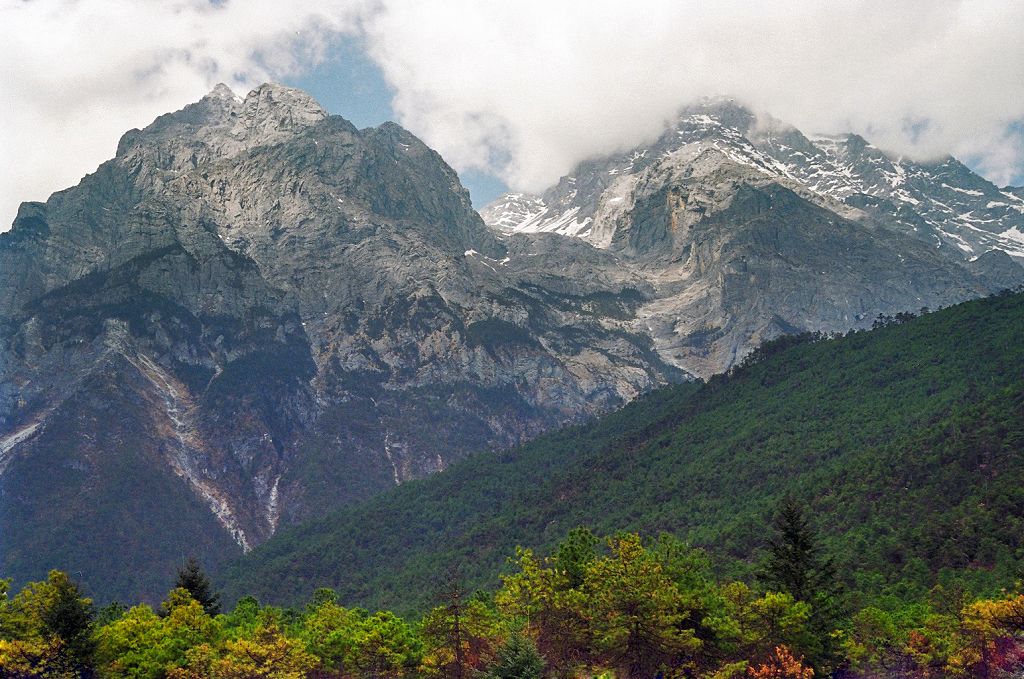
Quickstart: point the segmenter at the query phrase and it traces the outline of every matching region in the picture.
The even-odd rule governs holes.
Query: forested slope
[[[430,478],[405,484],[358,507],[345,509],[283,532],[221,575],[230,596],[250,593],[273,602],[306,600],[315,586],[333,586],[347,602],[409,610],[431,602],[444,573],[457,564],[469,586],[496,588],[495,574],[516,545],[547,548],[577,524],[605,533],[629,530],[650,534],[666,530],[705,548],[724,562],[753,564],[772,512],[784,495],[804,502],[853,590],[872,595],[885,591],[918,595],[937,581],[960,580],[977,592],[1013,582],[1024,548],[1024,293],[977,300],[915,318],[889,319],[874,329],[832,339],[786,337],[761,348],[746,365],[708,382],[661,389],[596,422],[547,435],[515,450],[477,456]]]

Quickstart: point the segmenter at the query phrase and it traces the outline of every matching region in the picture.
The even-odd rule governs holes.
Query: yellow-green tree
[[[591,637],[586,604],[586,596],[581,588],[586,575],[586,569],[594,559],[589,559],[577,575],[560,565],[557,559],[539,560],[531,550],[519,548],[516,557],[517,572],[503,578],[505,584],[495,597],[498,607],[505,615],[523,625],[550,666],[556,673],[568,675],[590,660]]]
[[[189,662],[189,652],[198,646],[218,644],[224,634],[221,625],[207,614],[201,605],[192,598],[186,590],[174,589],[162,605],[164,616],[157,615],[149,606],[142,605],[132,608],[121,618],[101,628],[97,634],[98,647],[97,658],[102,672],[111,677],[158,678],[177,668],[185,667]]]
[[[653,676],[661,667],[678,669],[687,664],[702,645],[687,621],[691,619],[689,605],[692,601],[666,573],[662,563],[644,548],[639,535],[628,534],[609,539],[610,555],[595,559],[588,567],[583,587],[596,656],[599,661],[617,670],[625,677]]]
[[[425,616],[420,627],[420,635],[423,641],[422,669],[427,675],[468,679],[492,662],[505,635],[505,630],[498,613],[479,599],[471,598],[465,601],[453,600],[448,605],[436,607]]]
[[[302,634],[305,641],[307,650],[321,659],[325,669],[337,671],[345,670],[354,653],[356,631],[366,612],[347,609],[337,604],[333,592],[327,595],[328,590],[318,590],[317,597],[309,607],[302,626]]]
[[[801,650],[813,642],[809,624],[811,609],[807,603],[795,601],[789,593],[770,592],[760,595],[743,582],[732,582],[720,587],[719,592],[723,605],[718,619],[712,623],[720,631],[719,643],[731,658],[753,661],[768,657],[778,644]]]
[[[391,612],[379,612],[360,621],[355,628],[347,665],[356,670],[362,676],[378,678],[400,677],[412,672],[419,665],[422,654],[422,644],[408,624]]]
[[[413,672],[419,665],[422,654],[422,644],[415,632],[404,620],[389,612],[379,612],[370,616],[363,610],[347,609],[337,604],[333,591],[322,589],[317,592],[302,621],[301,633],[308,651],[320,659],[325,670],[371,677],[398,677]]]
[[[226,640],[221,647],[210,644],[202,644],[190,649],[185,666],[170,671],[167,676],[172,679],[305,679],[319,664],[315,656],[308,652],[302,640],[285,635],[275,621],[257,626],[250,636]]]
[[[9,581],[0,581],[0,674],[14,676],[76,677],[91,672],[95,647],[93,636],[94,611],[91,600],[82,595],[77,585],[63,571],[50,571],[47,581],[29,583],[12,599],[8,598]]]
[[[1024,652],[1019,649],[1016,637],[1019,632],[1016,622],[1024,603],[1024,598],[1018,596],[999,600],[982,599],[969,604],[961,611],[958,643],[948,659],[947,670],[951,675],[988,678],[999,676],[1004,672],[1018,671],[1024,667]]]

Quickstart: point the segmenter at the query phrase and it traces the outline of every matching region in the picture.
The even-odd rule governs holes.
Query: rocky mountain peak
[[[230,87],[224,83],[218,83],[205,98],[217,100],[235,101],[240,102],[241,98],[236,95]]]
[[[200,100],[175,112],[163,115],[142,130],[131,130],[123,136],[118,145],[117,158],[132,160],[144,158],[150,167],[177,172],[193,169],[201,162],[218,157],[228,157],[251,148],[279,143],[324,120],[329,115],[318,102],[305,92],[273,83],[265,83],[252,90],[242,99],[226,85],[221,83]]]
[[[230,133],[237,139],[258,140],[260,144],[271,143],[317,123],[327,117],[327,113],[313,97],[300,90],[266,82],[250,92],[241,103],[237,121]]]
[[[703,115],[709,117],[722,126],[733,129],[744,135],[758,123],[758,118],[752,110],[737,100],[729,97],[707,97],[695,105],[684,108],[680,115],[680,120],[684,121],[696,115]]]

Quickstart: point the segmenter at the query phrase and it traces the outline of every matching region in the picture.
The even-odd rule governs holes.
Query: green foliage
[[[499,649],[496,662],[481,676],[485,679],[541,679],[544,671],[544,660],[528,637],[518,634],[513,634],[505,645]]]
[[[394,676],[412,670],[419,664],[422,644],[408,624],[392,613],[384,611],[376,613],[363,619],[354,627],[349,653],[344,666],[365,676]]]
[[[420,626],[420,633],[424,643],[423,666],[428,674],[455,677],[468,677],[481,670],[494,660],[499,639],[503,636],[504,626],[495,609],[487,602],[475,597],[464,601],[458,586],[450,584],[445,595],[447,603],[432,609],[423,619]]]
[[[815,534],[804,514],[803,507],[790,496],[783,500],[773,523],[774,533],[769,539],[766,557],[761,568],[761,577],[770,590],[790,593],[796,601],[813,602],[822,591],[834,587],[835,569],[830,559],[823,556]]]
[[[95,623],[99,626],[104,626],[113,622],[121,618],[127,613],[128,609],[125,605],[118,601],[113,601],[98,610]]]
[[[688,607],[693,601],[667,574],[662,563],[641,544],[639,537],[634,534],[618,537],[610,541],[611,555],[594,560],[587,571],[583,587],[589,624],[593,634],[595,656],[602,664],[618,669],[625,677],[653,676],[662,665],[681,665],[701,648],[702,643],[688,622],[692,622]]]
[[[565,573],[568,588],[578,588],[583,582],[587,569],[596,557],[596,548],[600,541],[585,526],[572,529],[565,539],[559,544],[554,556],[556,567]]]
[[[101,628],[97,633],[99,663],[115,676],[156,679],[165,675],[168,670],[188,666],[189,652],[202,644],[221,639],[223,635],[223,626],[206,613],[200,603],[191,598],[186,589],[174,589],[161,607],[164,615],[159,615],[146,605],[133,607],[119,619]]]
[[[62,677],[82,675],[92,665],[95,648],[93,634],[94,608],[91,600],[83,596],[78,586],[62,571],[50,571],[47,581],[30,583],[12,599],[8,599],[7,592],[9,581],[0,580],[0,675],[7,676],[33,675]]]
[[[77,585],[68,578],[66,574],[54,571],[50,573],[48,600],[38,611],[42,635],[61,640],[62,653],[71,667],[83,668],[90,665],[95,648],[92,636],[92,626],[95,613],[91,600],[83,597]]]
[[[780,505],[773,522],[773,533],[768,540],[768,547],[758,574],[768,590],[789,593],[795,601],[809,604],[813,613],[809,622],[815,637],[813,645],[806,645],[805,653],[817,668],[834,660],[833,635],[841,605],[841,594],[833,561],[823,553],[816,534],[805,515],[803,506],[791,497],[785,497]]]
[[[848,679],[871,679],[882,676],[987,678],[1014,676],[1024,664],[1024,593],[977,599],[937,588],[914,602],[893,599],[882,605],[866,606],[839,620],[832,631],[837,652],[812,671],[808,661],[817,646],[814,603],[796,600],[790,592],[759,592],[745,582],[716,579],[704,553],[666,534],[648,542],[632,532],[601,540],[587,531],[574,530],[561,544],[587,547],[580,582],[571,581],[557,556],[539,559],[520,547],[514,569],[494,596],[478,592],[465,599],[454,585],[444,592],[447,601],[413,622],[389,612],[343,608],[331,590],[321,588],[302,611],[264,606],[245,596],[230,613],[212,617],[182,587],[170,591],[159,615],[146,605],[108,611],[101,623],[91,617],[91,603],[63,573],[53,571],[46,582],[31,583],[10,599],[6,581],[0,580],[0,677],[221,679],[338,677],[348,679],[456,678],[521,679],[595,676],[637,679],[655,676],[732,679],[746,676],[807,678],[835,673]]]

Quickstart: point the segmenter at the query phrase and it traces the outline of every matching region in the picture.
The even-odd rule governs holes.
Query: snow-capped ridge
[[[609,247],[631,187],[653,181],[671,182],[730,162],[753,174],[744,181],[775,181],[838,215],[904,233],[913,238],[924,239],[962,261],[995,248],[1024,261],[1024,245],[1012,235],[1024,229],[1024,201],[1012,187],[999,189],[950,156],[928,163],[885,152],[860,135],[851,133],[805,135],[793,126],[766,115],[756,115],[731,98],[708,98],[682,110],[657,141],[603,158],[585,162],[541,195],[506,194],[480,212],[488,225],[505,233],[552,233],[581,238],[598,247]]]

